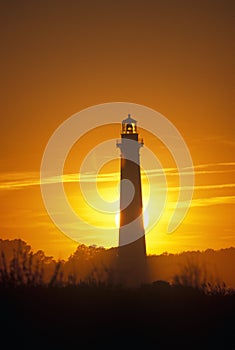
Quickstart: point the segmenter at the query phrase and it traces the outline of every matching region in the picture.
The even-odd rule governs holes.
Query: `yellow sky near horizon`
[[[149,233],[147,229],[146,240],[148,254],[159,254],[166,251],[176,253],[187,250],[204,250],[208,248],[218,249],[235,245],[235,240],[230,220],[235,201],[234,191],[235,183],[223,183],[224,175],[234,176],[235,168],[235,163],[226,163],[224,164],[202,164],[195,167],[196,182],[194,195],[191,206],[186,218],[178,229],[171,235],[166,234],[166,226],[169,220],[169,215],[173,209],[179,188],[175,186],[169,186],[169,193],[172,199],[168,201],[167,208],[160,220]],[[68,238],[56,228],[49,218],[42,202],[40,191],[39,173],[11,174],[7,180],[6,174],[0,180],[0,194],[3,199],[8,197],[8,204],[1,213],[2,238],[7,239],[21,238],[31,245],[36,250],[41,249],[57,258],[66,258],[75,250],[77,243]],[[74,205],[79,204],[78,214],[89,222],[92,214],[92,223],[101,227],[105,226],[100,213],[90,212],[86,206],[81,204],[81,198],[77,191],[78,181],[78,173],[64,175],[65,190],[68,184],[66,192]],[[104,197],[117,190],[116,185],[119,178],[119,172],[114,173],[104,173],[99,175],[99,182],[102,186]],[[83,230],[81,225],[81,237],[84,243],[89,245],[93,244],[100,245],[99,238],[95,229],[90,232]],[[107,248],[117,244],[118,228],[115,235],[110,238],[109,232],[107,229]],[[105,219],[105,225],[115,228],[115,215],[107,215]],[[217,182],[208,185],[202,180],[208,176],[212,179],[216,178]],[[96,176],[89,175],[82,181],[96,182]],[[143,200],[145,205],[145,188],[146,184],[143,180]],[[156,180],[156,193],[157,191],[157,171],[151,174]],[[176,168],[169,170],[171,178],[176,172]],[[11,205],[14,200],[15,211],[10,213]],[[152,209],[158,208],[153,204]],[[204,185],[197,185],[200,181]],[[156,201],[160,198],[156,195]]]

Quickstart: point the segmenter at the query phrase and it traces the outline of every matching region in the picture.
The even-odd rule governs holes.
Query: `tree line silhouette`
[[[29,245],[20,239],[15,240],[0,240],[0,285],[5,286],[66,286],[84,284],[96,284],[115,285],[120,284],[116,263],[117,255],[117,249],[106,249],[102,247],[79,245],[74,253],[66,260],[56,260],[51,256],[47,257],[41,249],[34,253]],[[231,248],[218,251],[208,250],[205,252],[187,252],[180,254],[170,254],[164,253],[159,256],[147,256],[149,275],[149,279],[147,282],[151,283],[157,280],[165,281],[174,285],[189,287],[200,290],[206,293],[222,293],[220,294],[232,293],[235,282],[235,273],[233,267],[235,263],[235,248]],[[220,271],[217,270],[219,265]]]

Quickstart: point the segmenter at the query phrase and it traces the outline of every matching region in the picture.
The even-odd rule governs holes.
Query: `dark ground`
[[[37,348],[66,349],[73,348],[82,349],[90,347],[94,348],[117,349],[135,348],[168,349],[235,349],[235,295],[206,295],[194,289],[172,286],[162,282],[133,289],[124,289],[116,287],[88,286],[68,287],[38,287],[0,288],[1,328],[1,343],[6,342],[8,348],[33,349]]]

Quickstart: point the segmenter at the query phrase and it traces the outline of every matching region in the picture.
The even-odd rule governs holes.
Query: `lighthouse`
[[[142,190],[141,183],[140,160],[140,150],[143,146],[143,140],[139,140],[139,137],[137,129],[137,121],[128,114],[128,117],[122,121],[121,132],[121,140],[117,142],[117,146],[120,150],[120,211],[119,234],[119,249],[118,247],[119,265],[123,273],[128,280],[133,279],[137,282],[143,280],[143,278],[146,266],[146,251],[145,234],[143,218]]]

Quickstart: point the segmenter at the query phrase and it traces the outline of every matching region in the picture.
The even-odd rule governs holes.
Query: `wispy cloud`
[[[194,167],[195,169],[202,168],[214,167],[227,166],[235,166],[235,162],[219,162],[217,163],[212,163],[202,164],[194,165]]]
[[[190,205],[190,207],[205,207],[217,205],[234,204],[235,204],[235,196],[214,196],[216,197],[201,198],[193,199]],[[188,207],[188,202],[182,201],[177,203],[178,207],[181,208]],[[169,209],[174,209],[176,204],[176,202],[172,202],[168,204]]]
[[[25,187],[41,185],[40,184],[39,174],[36,172],[27,172],[25,173],[5,173],[0,175],[0,190],[10,190],[21,189]]]
[[[58,182],[69,183],[77,183],[81,182],[92,183],[96,182],[103,183],[119,181],[120,177],[119,171],[112,173],[106,173],[100,174],[88,173],[80,174],[76,173],[66,174],[56,177],[49,177],[43,180],[43,184],[60,183]],[[40,176],[38,172],[20,172],[18,173],[4,173],[0,174],[0,190],[13,190],[22,189],[26,187],[39,186],[40,184]],[[231,173],[235,172],[235,162],[216,163],[200,164],[194,166],[194,171],[195,175]],[[149,177],[161,176],[163,172],[168,176],[179,176],[178,168],[155,169],[150,169],[143,172]],[[234,187],[234,184],[227,183],[223,184],[195,186],[195,189],[213,189]],[[182,170],[181,175],[187,175],[192,173],[192,169],[186,168]],[[172,187],[171,190],[179,190],[175,187]]]
[[[194,190],[206,190],[210,189],[214,190],[218,189],[235,188],[235,184],[214,184],[212,185],[195,185],[194,188],[193,186]],[[177,186],[172,187],[172,186],[168,188],[168,190],[173,192],[176,191],[178,192],[181,189],[179,188],[181,187]],[[186,186],[181,190],[190,190],[193,188],[192,187]],[[165,191],[164,187],[162,190],[161,188],[157,191]]]

